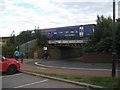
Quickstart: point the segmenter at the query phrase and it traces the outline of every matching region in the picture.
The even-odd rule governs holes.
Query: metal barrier
[[[33,48],[35,48],[37,44],[37,39],[33,39],[35,40],[32,40],[23,44],[19,46],[19,50],[22,51],[27,52]]]

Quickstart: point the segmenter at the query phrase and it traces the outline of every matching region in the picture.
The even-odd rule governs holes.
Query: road
[[[48,68],[52,68],[67,69],[78,70],[82,70],[97,71],[110,71],[111,73],[112,69],[112,65],[110,64],[100,64],[86,63],[81,63],[80,61],[76,60],[35,60],[38,62],[36,62],[32,60],[33,61],[26,63],[29,64],[42,67]],[[120,66],[119,68],[117,64],[116,66],[116,71],[120,71]]]
[[[34,76],[22,73],[16,73],[18,74],[10,75],[6,75],[2,76],[2,88],[81,88],[82,90],[82,87],[77,85],[72,84],[63,82],[62,81],[58,81],[44,78],[36,76]]]

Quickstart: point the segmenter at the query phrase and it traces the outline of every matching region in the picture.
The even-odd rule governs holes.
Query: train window
[[[82,30],[85,28],[82,26],[79,28]]]
[[[60,31],[59,33],[62,34],[64,32]]]
[[[80,32],[80,36],[83,36],[83,32]]]
[[[73,30],[69,31],[72,33],[75,33],[75,31]]]
[[[83,36],[83,32],[84,30],[82,26],[80,29],[79,35],[82,37]]]
[[[48,34],[51,34],[51,32],[48,32]]]
[[[66,29],[65,33],[69,33],[68,29],[67,31]]]
[[[81,29],[81,27],[78,28]]]
[[[77,29],[76,32],[77,33],[78,33]]]
[[[54,32],[54,34],[57,34],[57,32]]]
[[[82,31],[84,28],[85,27],[82,27]]]
[[[85,30],[81,29],[81,33],[85,32],[83,31]]]

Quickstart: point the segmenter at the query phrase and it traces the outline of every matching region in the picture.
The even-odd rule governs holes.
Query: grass
[[[55,77],[65,79],[74,81],[78,82],[87,83],[95,85],[101,86],[105,88],[118,88],[118,81],[120,81],[120,78],[110,77],[90,77],[78,76],[74,76],[64,75],[49,73],[38,72],[28,71],[24,71],[26,72],[30,72],[44,75]]]

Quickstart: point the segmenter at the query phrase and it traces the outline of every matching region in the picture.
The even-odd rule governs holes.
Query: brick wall
[[[83,60],[81,61],[85,62],[98,63],[111,63],[112,61],[112,54],[108,53],[84,53],[83,56]]]

